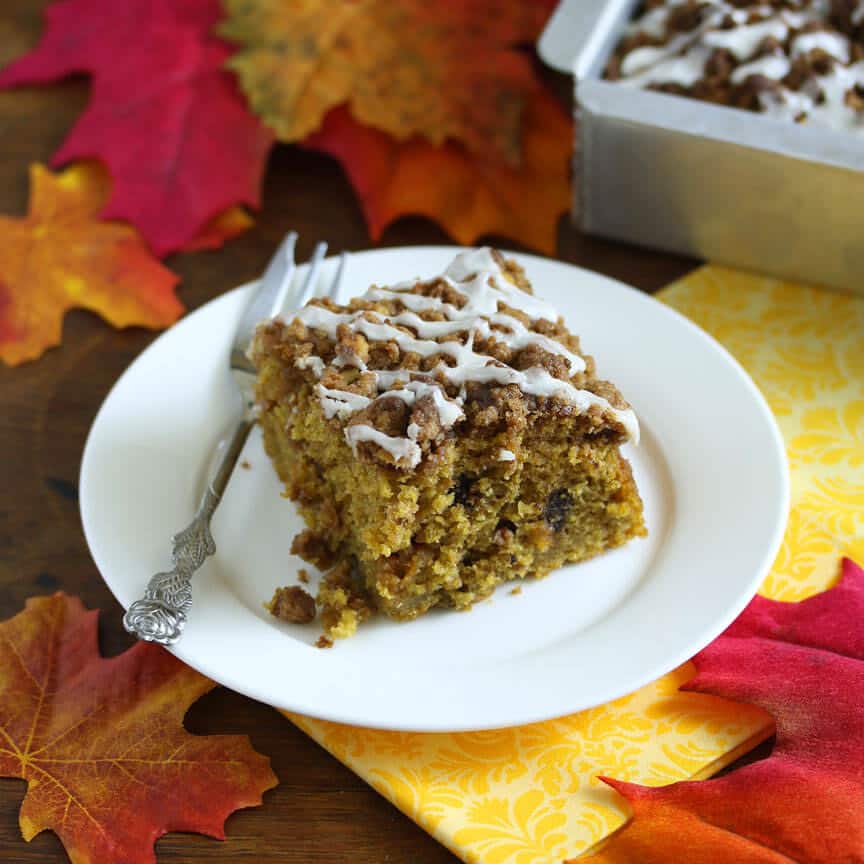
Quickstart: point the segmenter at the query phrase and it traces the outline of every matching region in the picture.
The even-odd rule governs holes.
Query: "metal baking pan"
[[[761,273],[864,294],[864,137],[828,129],[802,126],[753,113],[603,81],[604,68],[639,0],[563,0],[540,39],[539,50],[544,61],[554,68],[574,75],[576,124],[573,220],[586,232],[697,257]]]

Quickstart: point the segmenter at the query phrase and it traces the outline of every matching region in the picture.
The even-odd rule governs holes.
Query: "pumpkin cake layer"
[[[375,611],[399,620],[416,618],[434,607],[466,609],[508,580],[540,577],[565,564],[585,560],[645,533],[642,503],[620,445],[639,436],[635,415],[614,386],[595,377],[595,364],[553,309],[535,297],[521,266],[486,248],[460,253],[442,277],[384,288],[375,286],[343,307],[324,299],[314,300],[288,320],[276,319],[259,326],[251,353],[258,370],[257,398],[266,451],[308,526],[291,549],[327,571],[316,597],[324,629],[332,637],[348,636]]]

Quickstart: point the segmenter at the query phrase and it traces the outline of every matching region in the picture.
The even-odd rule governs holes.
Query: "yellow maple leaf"
[[[227,64],[237,72],[252,109],[285,141],[298,141],[319,128],[328,110],[346,102],[357,121],[388,133],[401,141],[418,134],[436,145],[455,138],[476,153],[492,153],[514,164],[520,156],[522,114],[527,95],[536,85],[530,59],[518,46],[534,42],[555,3],[547,2],[522,3],[518,0],[477,0],[439,4],[416,0],[366,0],[335,4],[311,0],[224,0],[227,17],[218,32],[242,47]]]
[[[64,313],[73,306],[91,310],[116,327],[139,326],[161,329],[180,317],[184,308],[173,292],[179,278],[153,257],[135,229],[123,223],[100,221],[99,214],[107,199],[110,183],[107,172],[96,163],[79,163],[56,175],[37,163],[31,167],[31,194],[28,215],[21,219],[0,217],[0,358],[11,366],[40,356],[47,348],[60,343]]]

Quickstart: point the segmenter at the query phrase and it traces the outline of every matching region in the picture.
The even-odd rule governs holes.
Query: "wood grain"
[[[16,370],[0,366],[0,619],[17,613],[28,596],[63,590],[81,596],[87,606],[102,609],[101,640],[106,655],[122,651],[130,643],[120,624],[120,609],[103,584],[87,550],[78,514],[77,481],[84,440],[98,407],[119,374],[155,336],[142,330],[114,331],[88,312],[70,312],[65,321],[63,346]],[[180,833],[165,837],[156,846],[161,864],[205,862],[308,864],[320,862],[443,864],[457,859],[272,709],[220,688],[201,700],[187,716],[187,727],[195,733],[241,732],[250,734],[255,748],[271,757],[281,785],[266,796],[264,807],[235,814],[228,820],[226,843]],[[255,228],[218,252],[173,256],[167,263],[182,276],[181,298],[192,309],[260,273],[281,236],[293,228],[301,234],[300,255],[307,255],[317,239],[326,238],[334,250],[367,248],[370,244],[356,200],[335,161],[291,147],[279,147],[270,158],[262,209]],[[77,79],[54,86],[0,93],[0,213],[22,215],[27,201],[27,166],[34,161],[47,162],[88,100],[86,81]],[[583,236],[561,219],[557,256],[652,291],[694,266],[692,262]],[[65,862],[67,858],[55,836],[48,831],[26,845],[18,834],[17,811],[25,787],[21,781],[0,780],[0,862]],[[0,67],[33,45],[41,32],[42,1],[5,0],[0,11]],[[450,242],[438,227],[422,219],[404,219],[387,231],[382,246]],[[566,83],[559,80],[556,87],[566,93]]]

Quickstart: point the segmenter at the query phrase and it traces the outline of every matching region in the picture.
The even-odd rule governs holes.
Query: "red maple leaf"
[[[219,0],[61,0],[48,8],[46,32],[36,48],[0,73],[0,87],[50,82],[76,72],[92,75],[91,101],[54,158],[54,166],[78,159],[98,158],[107,165],[114,182],[112,195],[102,216],[133,222],[155,252],[161,256],[189,245],[207,222],[236,203],[258,206],[261,179],[272,136],[248,110],[231,74],[222,67],[233,49],[211,33],[221,14]]]
[[[160,647],[139,642],[121,655],[108,659],[100,658],[97,643],[97,612],[87,612],[78,599],[59,593],[51,597],[31,598],[22,612],[0,626],[0,776],[23,778],[28,783],[18,820],[26,841],[48,828],[58,834],[74,864],[154,864],[153,842],[168,831],[193,831],[224,839],[224,820],[236,809],[260,804],[262,793],[277,784],[267,759],[254,751],[244,735],[197,736],[186,732],[181,721],[189,706],[215,685]]]
[[[602,778],[626,797],[633,810],[633,819],[596,853],[583,860],[603,864],[785,864],[861,864],[864,860],[864,570],[848,559],[843,561],[843,577],[837,587],[799,603],[782,603],[758,597],[723,635],[694,658],[699,673],[684,688],[761,706],[775,718],[777,743],[769,757],[710,781],[684,782],[654,789]]]

